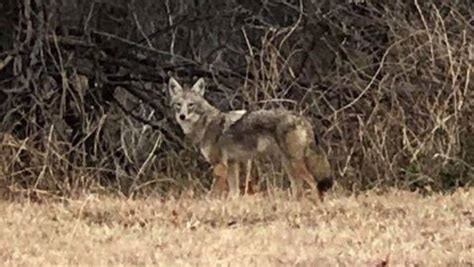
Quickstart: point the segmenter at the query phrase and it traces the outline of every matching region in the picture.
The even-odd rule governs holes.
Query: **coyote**
[[[333,181],[330,175],[330,168],[327,157],[317,148],[312,127],[306,118],[283,109],[273,110],[260,110],[254,111],[238,110],[223,112],[214,107],[204,98],[205,88],[204,78],[200,78],[191,88],[184,88],[171,76],[168,86],[170,97],[170,103],[175,113],[175,118],[186,136],[198,147],[205,158],[213,167],[214,183],[212,191],[221,190],[227,185],[232,193],[238,193],[239,189],[241,164],[251,169],[251,161],[258,156],[267,155],[280,157],[285,170],[290,179],[293,194],[299,197],[302,193],[303,180],[309,185],[313,191],[317,190],[319,196],[322,201],[324,192],[332,187]],[[247,170],[248,175],[251,170]],[[314,179],[318,179],[318,184]]]

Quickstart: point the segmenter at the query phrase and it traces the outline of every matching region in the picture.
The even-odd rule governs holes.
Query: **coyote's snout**
[[[213,173],[215,177],[214,190],[219,190],[227,182],[231,192],[238,192],[240,167],[259,155],[277,154],[281,157],[283,165],[290,179],[294,194],[300,195],[304,181],[309,184],[312,189],[317,191],[321,197],[332,185],[329,162],[323,152],[316,146],[312,126],[306,118],[285,110],[261,110],[249,112],[243,110],[223,112],[214,107],[204,98],[205,87],[204,78],[199,79],[191,88],[184,88],[172,77],[169,81],[169,90],[171,98],[171,105],[175,112],[175,118],[185,134],[197,145],[205,158],[213,167]],[[315,178],[319,181],[316,184]]]

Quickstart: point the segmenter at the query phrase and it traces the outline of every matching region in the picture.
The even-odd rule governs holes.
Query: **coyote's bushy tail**
[[[308,169],[317,181],[317,188],[320,194],[322,194],[327,191],[332,187],[334,183],[331,168],[329,162],[325,153],[319,148],[314,144],[306,149],[305,154],[305,163]]]

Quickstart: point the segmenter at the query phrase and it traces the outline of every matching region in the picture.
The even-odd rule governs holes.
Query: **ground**
[[[57,264],[118,265],[203,266],[429,266],[474,266],[474,188],[458,190],[451,194],[435,194],[428,196],[394,190],[383,193],[367,193],[357,196],[332,193],[323,204],[307,200],[294,201],[285,196],[280,195],[242,197],[230,200],[184,196],[178,199],[151,198],[129,199],[99,195],[89,195],[79,199],[38,203],[23,201],[0,202],[0,261],[7,265],[23,265],[32,266]]]

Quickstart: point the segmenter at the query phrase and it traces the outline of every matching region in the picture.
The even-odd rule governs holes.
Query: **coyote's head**
[[[214,110],[214,108],[205,100],[203,96],[205,92],[205,83],[203,78],[201,78],[190,88],[183,88],[172,76],[169,81],[168,89],[171,97],[171,105],[175,114],[175,118],[185,134],[192,132],[195,129],[193,128],[203,115]]]

